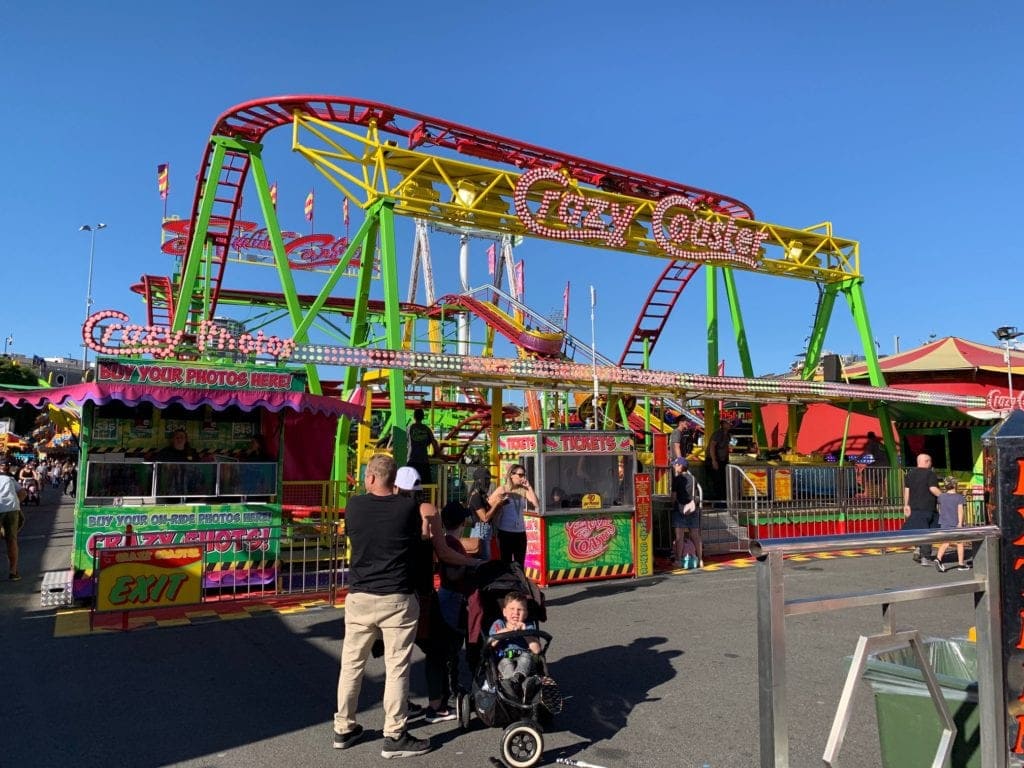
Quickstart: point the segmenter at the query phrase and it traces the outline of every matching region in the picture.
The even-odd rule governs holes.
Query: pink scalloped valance
[[[89,402],[99,405],[111,402],[121,402],[131,405],[149,403],[160,408],[178,404],[191,411],[207,405],[218,411],[234,406],[247,412],[257,409],[265,409],[272,412],[287,410],[333,416],[361,417],[363,408],[334,398],[299,392],[267,390],[190,389],[142,384],[104,382],[80,384],[66,387],[16,391],[0,389],[0,405],[8,404],[17,408],[24,407],[40,408],[49,405],[79,405]]]

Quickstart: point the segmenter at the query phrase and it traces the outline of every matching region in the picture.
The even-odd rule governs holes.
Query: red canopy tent
[[[880,358],[879,364],[887,385],[899,388],[986,397],[992,393],[1006,394],[1008,390],[1006,351],[1003,347],[978,343],[955,337],[946,337],[906,351]],[[808,405],[795,446],[798,453],[839,451],[848,412],[845,408],[825,404]],[[927,405],[904,408],[891,406],[890,416],[898,425],[911,426],[929,421],[970,423],[1000,417],[995,411],[961,412],[945,407],[935,407],[929,414]],[[853,453],[862,452],[867,431],[882,434],[877,417],[851,410],[845,451]],[[762,406],[770,447],[778,447],[787,443],[787,408],[782,404]],[[843,380],[851,383],[868,383],[867,363],[859,362],[842,369]],[[1010,366],[1014,374],[1024,373],[1024,352],[1010,350]]]

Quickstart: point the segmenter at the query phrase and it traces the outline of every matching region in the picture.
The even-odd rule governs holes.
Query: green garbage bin
[[[941,733],[940,720],[913,651],[909,647],[868,657],[864,674],[874,693],[883,768],[930,768]],[[980,743],[980,717],[978,709],[976,645],[962,639],[930,639],[925,641],[925,651],[957,728],[950,764],[959,768],[981,768]]]

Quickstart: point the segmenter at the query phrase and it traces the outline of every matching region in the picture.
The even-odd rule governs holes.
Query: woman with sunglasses
[[[527,547],[527,540],[524,514],[529,503],[534,509],[540,508],[538,499],[526,476],[525,466],[519,464],[515,464],[510,467],[504,485],[494,492],[502,497],[501,507],[495,523],[502,562],[508,563],[514,561],[525,567],[525,558]]]

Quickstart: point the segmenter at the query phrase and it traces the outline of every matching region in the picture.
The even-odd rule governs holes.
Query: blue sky
[[[6,118],[0,126],[4,289],[0,335],[13,334],[16,353],[79,356],[90,238],[78,226],[106,222],[96,239],[94,309],[118,308],[143,321],[144,308],[129,288],[143,274],[169,275],[172,260],[159,252],[162,203],[156,191],[156,164],[170,162],[170,213],[188,215],[202,151],[216,116],[244,100],[290,93],[336,94],[384,102],[595,160],[717,191],[748,203],[759,220],[799,228],[830,220],[837,235],[860,240],[868,310],[880,352],[890,353],[897,335],[904,350],[936,336],[957,335],[991,344],[997,325],[1024,325],[1016,273],[1022,254],[1015,235],[1022,189],[1022,7],[1016,3],[906,2],[902,3],[764,2],[631,4],[601,0],[361,4],[336,2],[276,3],[79,3],[44,1],[12,5],[0,30],[0,75]],[[518,251],[527,263],[527,302],[541,313],[559,312],[566,280],[573,282],[570,331],[590,341],[587,284],[597,286],[597,347],[617,359],[662,261],[528,240]],[[756,374],[785,371],[806,342],[818,293],[811,283],[739,273],[737,279]],[[279,182],[281,225],[304,232],[303,199],[311,184],[317,189],[318,229],[341,233],[340,198],[287,144],[282,132],[266,144],[268,175]],[[705,369],[703,278],[688,288],[654,354],[653,367],[686,371]],[[439,293],[458,290],[457,242],[439,235],[432,244]],[[825,346],[843,354],[861,348],[844,303],[838,306]],[[226,285],[267,289],[272,272],[229,265]],[[411,222],[400,222],[399,263],[404,287],[411,251]],[[728,373],[740,372],[730,337],[722,345]],[[471,283],[486,281],[481,245]],[[255,194],[248,193],[246,213],[256,215]]]

